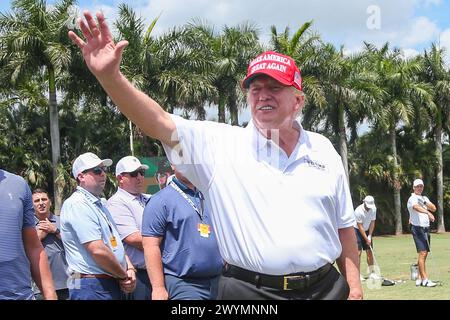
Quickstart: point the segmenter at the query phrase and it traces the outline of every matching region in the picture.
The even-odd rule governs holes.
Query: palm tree
[[[71,58],[66,24],[69,19],[68,10],[73,4],[75,0],[62,0],[51,7],[47,7],[45,0],[14,0],[11,5],[12,13],[0,13],[0,41],[5,54],[0,57],[0,65],[8,66],[2,72],[9,75],[9,80],[12,86],[28,81],[33,74],[40,73],[45,74],[45,80],[48,86],[48,98],[52,157],[53,187],[55,202],[55,212],[59,213],[62,200],[62,182],[59,178],[60,156],[60,142],[58,116],[57,91],[57,76],[69,65]]]
[[[390,183],[394,191],[394,201],[395,233],[400,235],[403,231],[401,209],[401,199],[400,195],[402,168],[399,164],[399,160],[396,141],[397,135],[397,128],[402,125],[409,124],[414,115],[415,105],[422,104],[431,104],[430,88],[425,84],[418,81],[416,76],[420,71],[421,66],[418,59],[404,59],[398,49],[390,50],[387,42],[382,48],[378,49],[374,45],[366,44],[367,62],[373,70],[377,76],[374,82],[383,93],[378,100],[377,105],[377,109],[373,116],[373,121],[387,131],[391,147],[392,165],[392,179]]]
[[[283,33],[279,34],[275,26],[271,26],[271,44],[274,51],[291,56],[295,61],[301,71],[302,79],[302,89],[305,93],[307,97],[307,104],[304,111],[304,118],[307,126],[309,125],[313,126],[314,122],[319,118],[309,113],[314,109],[324,107],[326,103],[326,99],[324,89],[320,81],[320,74],[324,73],[323,66],[323,60],[321,54],[321,45],[320,36],[310,30],[314,21],[309,21],[305,23],[290,37],[290,30],[287,26]]]
[[[334,137],[338,137],[338,149],[342,159],[345,172],[348,180],[349,178],[348,152],[347,149],[347,132],[349,128],[351,134],[350,139],[354,141],[357,135],[357,124],[363,121],[375,103],[376,97],[379,93],[372,81],[374,75],[364,68],[364,55],[344,56],[342,47],[338,52],[332,44],[326,44],[320,48],[321,64],[321,73],[317,75],[326,99],[326,104],[320,108],[316,108],[316,113],[320,119],[325,119],[324,130],[331,129],[331,141],[335,140]]]
[[[188,34],[187,27],[179,27],[172,29],[158,37],[149,37],[149,32],[147,32],[141,59],[143,68],[144,82],[144,86],[143,91],[149,94],[161,104],[165,109],[171,113],[177,108],[183,109],[184,113],[188,112],[192,112],[196,114],[198,118],[204,117],[205,113],[204,106],[209,97],[216,95],[216,90],[212,84],[212,80],[211,71],[212,61],[206,58],[205,54],[191,45],[191,36]]]
[[[363,118],[361,110],[368,108],[373,102],[371,91],[372,86],[366,73],[360,71],[360,57],[344,57],[342,47],[339,52],[330,44],[322,44],[319,36],[309,30],[312,25],[312,21],[304,23],[290,39],[288,27],[282,34],[278,34],[275,27],[271,26],[272,36],[271,40],[274,50],[291,56],[298,64],[302,74],[304,91],[308,98],[303,120],[304,126],[312,127],[315,122],[318,126],[325,118],[325,129],[332,127],[332,137],[339,136],[339,150],[343,163],[345,172],[348,180],[347,127],[349,125],[354,136],[356,136],[356,124]]]
[[[431,49],[425,52],[422,61],[423,65],[422,67],[421,78],[427,83],[431,85],[433,100],[434,104],[434,108],[428,108],[433,123],[435,146],[435,154],[437,162],[436,173],[437,209],[437,228],[438,232],[445,232],[443,204],[444,204],[443,189],[443,165],[442,142],[443,129],[446,128],[448,133],[449,125],[448,120],[450,116],[450,76],[445,66],[444,59],[444,50],[439,48],[433,43]]]
[[[49,161],[51,152],[47,131],[43,128],[48,128],[48,101],[44,95],[43,81],[38,80],[32,80],[15,89],[11,88],[6,89],[0,88],[0,133],[2,131],[0,145],[0,161],[3,165],[7,164],[8,169],[24,177],[29,183],[32,188],[45,186],[48,182],[48,173],[51,169],[51,161]]]
[[[233,27],[224,26],[221,34],[217,34],[212,27],[205,22],[199,21],[194,21],[185,28],[190,38],[189,45],[197,52],[203,53],[206,60],[213,62],[212,67],[209,71],[211,76],[212,83],[215,88],[217,93],[215,97],[210,98],[210,102],[214,103],[218,105],[218,122],[225,122],[225,111],[228,107],[232,125],[238,125],[238,116],[239,106],[244,104],[245,99],[240,86],[240,82],[244,77],[247,71],[248,62],[258,54],[261,50],[258,41],[257,29],[253,25],[246,23]]]
[[[119,38],[126,39],[128,40],[129,44],[126,51],[124,52],[121,67],[123,73],[133,84],[135,86],[141,90],[144,90],[145,77],[144,73],[145,57],[145,53],[150,43],[151,39],[150,35],[158,19],[156,17],[149,26],[145,32],[144,28],[145,28],[143,19],[136,16],[135,12],[130,7],[125,4],[119,4],[119,17],[114,24],[118,31]],[[129,129],[131,154],[134,155],[134,133],[132,121],[128,121]],[[140,134],[139,130],[137,127],[136,129],[138,136],[142,138],[142,145],[146,144],[144,140],[148,139],[147,135]]]

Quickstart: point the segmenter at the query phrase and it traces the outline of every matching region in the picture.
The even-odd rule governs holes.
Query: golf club
[[[371,246],[373,245],[369,245],[369,247],[372,253],[374,265],[373,264],[373,269],[375,274],[381,277],[381,270],[378,264],[373,247]],[[375,271],[376,269],[376,273]]]
[[[374,263],[372,267],[372,272],[368,271],[370,272],[369,277],[366,282],[368,288],[371,289],[380,289],[382,284],[383,279],[381,275],[381,271],[376,258],[373,248],[371,244],[369,244],[369,247],[372,253]]]

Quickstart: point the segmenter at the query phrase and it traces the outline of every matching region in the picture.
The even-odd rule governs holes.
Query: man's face
[[[80,186],[82,187],[91,193],[96,196],[100,196],[104,189],[106,182],[106,173],[107,167],[100,166],[86,170],[78,175],[78,178],[80,182]]]
[[[50,213],[51,201],[46,193],[35,193],[33,194],[32,195],[32,199],[34,207],[35,213],[41,216],[45,216],[49,214]]]
[[[424,187],[423,185],[418,185],[414,187],[413,186],[414,193],[420,195],[422,194]]]
[[[127,173],[122,173],[118,176],[119,186],[126,191],[132,194],[137,195],[143,192],[144,186],[144,180],[145,170],[143,169],[138,169],[133,172]]]
[[[292,87],[284,85],[269,76],[262,75],[254,79],[250,84],[247,97],[249,105],[251,106],[252,118],[258,129],[274,129],[291,128],[293,122],[304,103],[304,99],[303,95],[298,95]]]
[[[157,173],[156,175],[156,178],[158,182],[160,189],[163,189],[167,184],[167,180],[168,178],[171,174],[171,172],[165,172],[161,173]]]

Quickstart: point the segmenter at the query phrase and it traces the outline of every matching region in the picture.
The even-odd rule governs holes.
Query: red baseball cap
[[[293,86],[299,90],[302,90],[302,80],[300,71],[291,57],[272,51],[268,51],[259,55],[249,64],[246,78],[244,79],[242,84],[243,88],[248,88],[253,78],[258,75],[263,74],[270,76],[281,83],[288,86]]]

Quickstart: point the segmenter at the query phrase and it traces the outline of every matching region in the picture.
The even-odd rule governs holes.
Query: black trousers
[[[253,284],[231,277],[225,272],[221,277],[219,283],[218,300],[347,300],[349,293],[349,287],[344,277],[333,267],[332,267],[328,274],[318,282],[303,290],[279,290],[262,286],[259,288]]]

